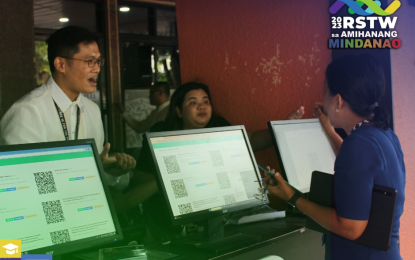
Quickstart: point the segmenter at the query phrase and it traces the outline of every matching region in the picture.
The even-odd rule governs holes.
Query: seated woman
[[[214,111],[209,89],[206,85],[193,82],[181,85],[172,96],[168,114],[165,121],[157,122],[150,130],[150,132],[155,132],[192,129],[232,126],[225,118],[218,116]],[[143,138],[143,143],[142,150],[138,159],[137,167],[133,182],[136,186],[124,195],[116,200],[116,205],[118,210],[123,210],[134,206],[144,201],[144,210],[150,213],[149,222],[155,221],[159,224],[151,226],[161,227],[164,230],[168,229],[160,223],[168,223],[165,203],[161,196],[153,196],[157,191],[157,185],[154,176],[156,171],[147,140]],[[272,140],[268,129],[253,132],[247,132],[250,140],[253,151],[261,150],[272,146]],[[288,116],[287,119],[300,119],[304,113],[304,108],[302,106]]]
[[[385,85],[384,74],[378,62],[372,57],[368,55],[350,56],[342,57],[334,61],[327,67],[324,88],[324,107],[318,105],[315,109],[337,155],[334,167],[334,186],[335,208],[325,207],[307,200],[285,183],[279,173],[275,174],[275,179],[268,176],[264,179],[264,187],[268,181],[268,191],[293,205],[325,228],[347,239],[336,236],[325,237],[326,253],[325,259],[338,260],[397,260],[402,259],[399,252],[399,238],[400,216],[402,215],[405,196],[405,167],[400,143],[394,132],[389,128],[388,117],[385,111],[377,105],[384,92]],[[374,185],[386,186],[397,190],[397,196],[390,248],[388,252],[358,244],[351,241],[360,238],[367,226],[371,207],[372,191]],[[349,136],[343,141],[334,131],[333,126],[344,129]]]

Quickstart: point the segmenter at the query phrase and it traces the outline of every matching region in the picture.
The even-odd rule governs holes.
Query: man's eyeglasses
[[[105,59],[104,58],[94,59],[85,59],[87,60],[73,58],[61,56],[59,56],[66,59],[70,59],[83,61],[88,63],[88,67],[91,68],[95,67],[95,66],[97,63],[99,67],[102,67],[104,64],[105,63]]]

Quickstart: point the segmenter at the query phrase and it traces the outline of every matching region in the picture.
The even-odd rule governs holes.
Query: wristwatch
[[[296,203],[299,198],[303,196],[303,194],[301,192],[297,191],[295,191],[295,194],[286,202],[289,204],[293,207],[296,207]]]

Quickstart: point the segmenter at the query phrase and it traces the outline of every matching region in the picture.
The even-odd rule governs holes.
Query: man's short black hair
[[[156,82],[154,86],[151,88],[163,91],[167,96],[168,97],[170,97],[170,85],[166,82]]]
[[[98,37],[93,33],[87,29],[82,27],[74,26],[69,26],[58,30],[51,35],[46,41],[48,45],[48,57],[50,69],[53,74],[54,70],[55,72],[54,61],[56,57],[72,57],[80,51],[79,44],[84,44],[88,45],[94,42],[98,43]]]

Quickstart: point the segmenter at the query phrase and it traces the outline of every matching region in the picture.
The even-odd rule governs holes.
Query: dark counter
[[[230,249],[217,253],[194,247],[187,247],[179,246],[173,243],[166,245],[149,246],[145,249],[167,252],[180,256],[180,259],[187,260],[206,260],[210,259],[221,260],[225,259],[236,260],[253,260],[272,255],[276,255],[281,257],[285,260],[310,259],[324,259],[324,248],[321,244],[321,234],[304,228],[305,224],[305,217],[301,214],[293,214],[286,217],[274,220],[251,223],[240,225],[227,225],[224,230],[226,236],[237,234],[249,235],[259,237],[257,241],[239,247],[230,245]],[[71,259],[98,260],[98,249],[97,251],[84,254],[77,254],[63,257],[64,260]],[[152,260],[149,256],[148,260]],[[127,243],[130,241],[123,241]]]

